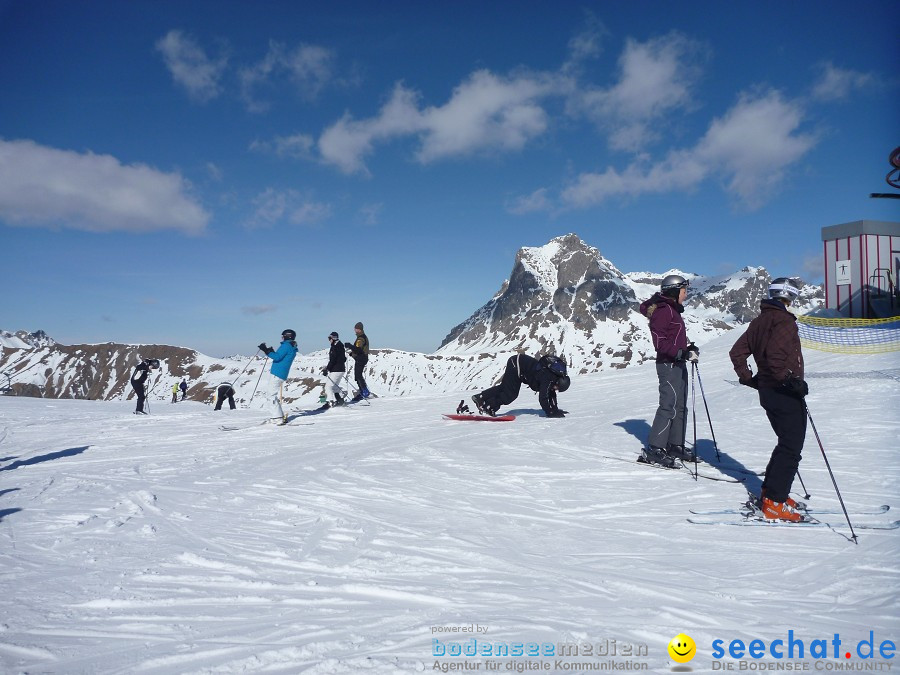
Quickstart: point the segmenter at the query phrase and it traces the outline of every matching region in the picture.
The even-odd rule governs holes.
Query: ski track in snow
[[[201,404],[155,405],[150,418],[132,417],[130,403],[0,398],[0,581],[0,668],[3,672],[206,673],[248,672],[383,673],[431,671],[432,626],[480,624],[490,630],[483,639],[513,642],[601,641],[607,639],[649,645],[651,670],[669,670],[665,646],[675,633],[688,632],[701,650],[693,670],[702,673],[713,638],[783,638],[790,629],[811,639],[832,634],[891,637],[898,624],[898,532],[862,531],[854,547],[842,516],[827,516],[834,529],[700,527],[687,523],[688,510],[738,506],[746,488],[611,460],[636,458],[655,411],[656,382],[653,364],[577,378],[559,403],[572,414],[564,421],[536,416],[537,399],[526,389],[509,409],[519,416],[513,423],[494,425],[441,420],[469,392],[377,399],[369,408],[320,414],[312,427],[265,426],[228,434],[217,428],[224,423],[253,423],[260,411],[215,412]],[[895,380],[845,377],[853,372],[897,372],[897,355],[851,357],[806,352],[812,389],[809,404],[848,508],[895,503],[900,485],[898,394]],[[760,472],[775,439],[752,391],[735,385],[726,354],[734,335],[706,344],[701,371],[723,461]],[[811,428],[800,469],[815,508],[840,508]],[[704,408],[697,392],[698,448],[718,473]],[[873,516],[853,516],[860,522],[878,522]]]

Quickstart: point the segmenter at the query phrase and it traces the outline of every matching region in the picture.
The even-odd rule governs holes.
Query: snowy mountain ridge
[[[759,312],[759,302],[766,297],[770,277],[763,267],[746,267],[732,274],[706,277],[673,269],[661,274],[643,272],[624,274],[597,249],[586,244],[576,234],[566,234],[540,247],[520,248],[511,275],[491,299],[463,322],[452,329],[438,349],[437,354],[470,354],[503,350],[556,353],[565,356],[577,372],[586,373],[643,362],[654,355],[645,319],[639,312],[639,303],[656,293],[662,279],[669,274],[681,274],[692,282],[684,314],[690,338],[699,345],[749,321]],[[801,314],[820,307],[824,296],[820,287],[803,283],[800,299],[793,310]]]
[[[624,274],[595,248],[584,243],[576,234],[555,238],[541,247],[524,247],[519,250],[510,276],[491,299],[448,334],[437,351],[431,354],[373,348],[365,375],[372,391],[384,396],[453,391],[487,387],[498,378],[506,358],[513,353],[558,353],[569,361],[571,373],[582,374],[642,363],[655,356],[646,320],[638,311],[639,303],[657,291],[662,277],[676,272],[692,280],[684,315],[689,337],[700,345],[749,321],[758,313],[759,301],[765,297],[769,276],[763,267],[746,267],[734,274],[708,277],[672,270],[662,274],[643,272]],[[42,332],[0,333],[0,374],[0,388],[9,385],[18,395],[115,400],[131,397],[130,370],[143,358],[158,358],[164,365],[152,383],[151,399],[168,400],[172,385],[187,378],[189,399],[208,402],[219,383],[234,382],[240,397],[246,404],[259,381],[262,357],[211,357],[187,348],[162,345],[60,345]],[[293,365],[286,392],[288,403],[298,400],[313,402],[323,386],[322,367],[328,362],[325,350],[299,356]],[[803,313],[821,305],[822,289],[804,284],[796,312]],[[261,406],[261,390],[255,394]]]

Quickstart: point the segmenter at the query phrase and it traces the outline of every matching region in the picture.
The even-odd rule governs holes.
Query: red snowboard
[[[490,416],[470,414],[445,414],[442,416],[446,419],[462,421],[489,421],[500,422],[513,421],[516,417],[512,415],[494,416]]]

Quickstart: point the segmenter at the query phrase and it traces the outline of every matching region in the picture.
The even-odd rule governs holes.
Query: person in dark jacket
[[[639,461],[657,464],[670,468],[675,467],[676,460],[695,461],[694,451],[684,448],[685,428],[685,404],[688,386],[686,361],[698,362],[699,349],[687,340],[684,321],[681,316],[684,310],[683,304],[687,296],[689,283],[685,278],[679,275],[669,275],[662,280],[660,291],[639,306],[641,313],[648,317],[652,341],[656,351],[656,369],[659,382],[659,403],[648,439],[648,447],[643,449]]]
[[[185,379],[182,379],[181,384],[180,382],[179,388],[181,392],[181,401],[185,400],[186,394],[188,387],[188,386]]]
[[[346,354],[337,332],[333,331],[328,337],[330,344],[328,365],[323,369],[323,373],[328,380],[327,388],[330,389],[334,402],[330,405],[337,406],[344,405],[343,391],[340,385],[346,374]]]
[[[214,410],[221,410],[224,401],[227,399],[231,410],[236,408],[234,397],[235,391],[232,385],[228,383],[218,386],[216,393],[216,401]]]
[[[350,355],[354,358],[355,363],[354,368],[354,376],[358,389],[358,393],[354,396],[353,401],[358,401],[364,398],[368,398],[370,394],[363,373],[365,367],[368,361],[369,347],[369,342],[364,330],[363,322],[356,322],[354,329],[357,337],[353,343],[348,342],[344,343],[345,347],[350,351]]]
[[[751,321],[746,331],[733,346],[729,354],[740,383],[758,390],[759,400],[778,439],[767,466],[760,496],[763,514],[767,519],[797,521],[804,519],[796,510],[797,503],[788,496],[800,463],[802,449],[805,439],[807,418],[804,398],[809,390],[804,378],[804,366],[796,318],[786,309],[799,294],[797,286],[788,278],[782,277],[774,280],[769,287],[769,299],[761,301],[761,314]],[[752,355],[759,372],[753,376],[747,360]]]
[[[135,369],[130,381],[137,398],[136,409],[134,414],[147,414],[144,410],[144,405],[146,398],[146,384],[151,370],[156,370],[160,368],[160,363],[158,359],[144,359]]]
[[[540,406],[547,417],[556,418],[564,417],[565,413],[558,408],[556,392],[565,392],[570,386],[570,378],[564,374],[560,375],[550,369],[546,358],[536,358],[521,354],[509,358],[500,383],[472,397],[473,401],[481,414],[494,416],[499,407],[510,404],[518,397],[522,384],[526,384],[533,390],[538,392]]]

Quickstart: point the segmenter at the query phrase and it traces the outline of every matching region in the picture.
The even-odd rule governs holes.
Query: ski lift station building
[[[897,290],[898,277],[900,273],[900,223],[868,220],[861,220],[822,228],[822,237],[824,248],[824,283],[827,308],[836,310],[847,318],[885,318],[900,315],[900,297]]]

